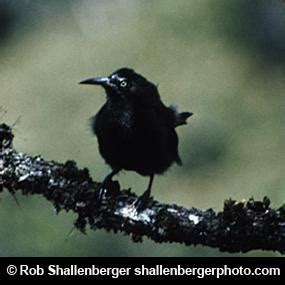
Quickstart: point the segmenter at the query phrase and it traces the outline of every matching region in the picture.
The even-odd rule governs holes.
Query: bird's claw
[[[149,203],[152,199],[152,197],[150,197],[150,193],[148,190],[146,191],[133,202],[133,205],[137,212],[140,212],[147,208],[147,207]]]
[[[102,185],[101,184],[99,189],[98,196],[98,200],[101,202],[105,196],[107,190],[105,189],[107,188]]]
[[[104,180],[103,181],[99,186],[98,195],[98,200],[101,201],[107,196],[114,195],[118,195],[116,194],[120,193],[118,181],[114,181],[110,178],[108,178]]]

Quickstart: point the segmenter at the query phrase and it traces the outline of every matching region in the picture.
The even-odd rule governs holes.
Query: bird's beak
[[[81,84],[87,84],[96,85],[100,85],[104,87],[108,86],[110,83],[110,79],[107,77],[92,77],[94,78],[89,78],[84,80],[78,83]]]

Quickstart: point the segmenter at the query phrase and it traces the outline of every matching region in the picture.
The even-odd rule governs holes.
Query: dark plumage
[[[100,153],[108,164],[112,167],[112,172],[104,179],[103,186],[111,180],[114,175],[123,169],[136,171],[138,173],[145,176],[150,176],[149,186],[145,192],[136,202],[137,209],[140,209],[144,207],[149,198],[154,174],[161,174],[167,170],[174,161],[181,166],[181,160],[178,151],[178,139],[175,128],[186,123],[187,118],[193,114],[188,112],[178,113],[174,107],[166,107],[161,100],[156,86],[130,68],[121,68],[107,77],[97,77],[88,79],[79,83],[84,84],[93,84],[100,85],[105,89],[107,96],[107,101],[92,120],[92,128],[98,139]]]

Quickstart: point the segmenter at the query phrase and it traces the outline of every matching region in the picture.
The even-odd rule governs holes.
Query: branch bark
[[[17,191],[21,191],[23,195],[39,194],[43,196],[53,204],[57,211],[63,210],[72,211],[77,214],[76,227],[83,232],[88,224],[93,230],[104,229],[108,231],[123,232],[131,236],[134,241],[142,241],[142,237],[146,236],[157,242],[175,242],[190,245],[200,244],[218,248],[222,251],[235,252],[245,252],[255,249],[272,250],[285,253],[285,206],[281,207],[277,210],[270,208],[270,201],[266,197],[261,201],[250,200],[238,202],[230,199],[225,201],[223,211],[215,213],[212,209],[202,210],[195,208],[188,209],[174,204],[165,204],[151,199],[146,209],[138,213],[132,205],[137,196],[129,190],[121,190],[118,182],[113,182],[105,189],[101,189],[100,183],[93,181],[89,174],[88,169],[78,169],[74,161],[68,161],[64,164],[53,161],[46,161],[40,156],[33,156],[18,152],[12,147],[13,134],[10,127],[4,124],[0,124],[0,144],[1,148],[0,155],[0,193],[5,187],[12,195]]]

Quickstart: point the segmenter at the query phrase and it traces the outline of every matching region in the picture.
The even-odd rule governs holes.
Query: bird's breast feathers
[[[115,131],[115,133],[122,132],[127,132],[132,130],[134,126],[135,122],[134,115],[133,111],[129,108],[110,108],[109,106],[105,106],[97,113],[96,118],[96,122],[94,119],[95,133],[98,133],[98,131],[102,131],[107,132]]]

